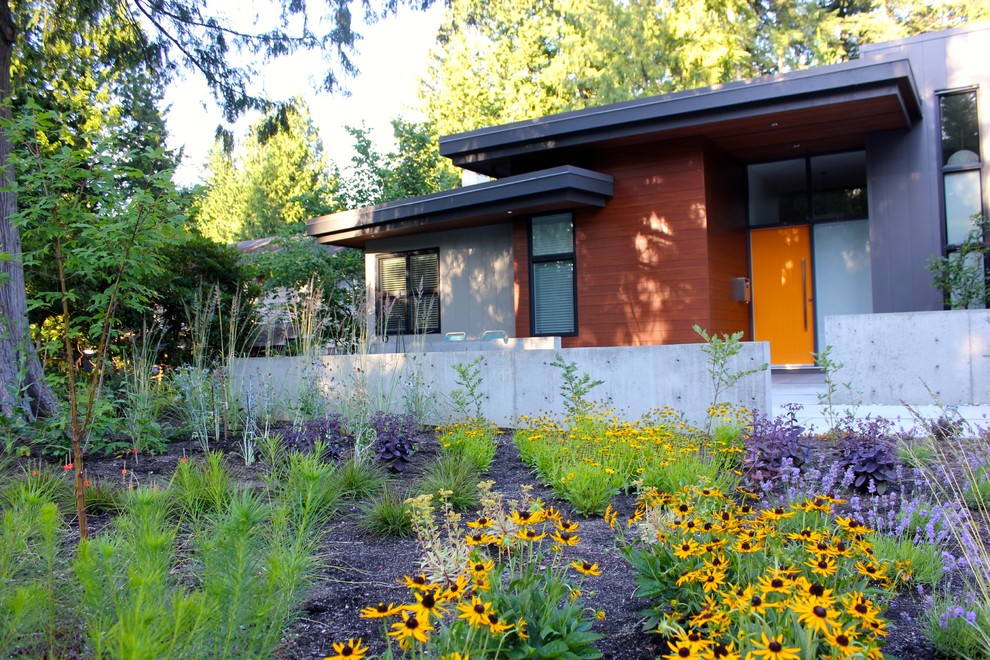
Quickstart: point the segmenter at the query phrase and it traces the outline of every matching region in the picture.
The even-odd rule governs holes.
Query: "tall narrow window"
[[[532,332],[534,336],[549,335],[553,336],[572,335],[577,332],[573,217],[570,212],[536,217],[531,219],[530,245]]]
[[[943,170],[945,227],[948,252],[954,251],[954,247],[964,242],[976,225],[975,221],[983,212],[981,177],[981,164],[979,126],[976,90],[944,94],[939,99],[941,144],[941,161]]]
[[[382,334],[436,333],[440,331],[439,286],[439,261],[437,249],[392,255],[383,255],[378,258],[377,307],[378,330]]]

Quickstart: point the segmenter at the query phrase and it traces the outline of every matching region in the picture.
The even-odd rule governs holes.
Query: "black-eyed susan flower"
[[[839,611],[817,604],[813,604],[806,601],[791,603],[791,609],[798,614],[798,620],[807,627],[818,631],[824,633],[831,629],[835,624],[840,615]]]
[[[886,576],[887,566],[888,565],[871,561],[860,561],[855,563],[855,568],[858,573],[874,580],[883,580]]]
[[[852,591],[843,595],[840,601],[843,607],[844,611],[854,618],[862,622],[863,627],[867,627],[877,621],[881,611],[862,592]]]
[[[667,642],[670,649],[671,653],[661,656],[666,660],[703,660],[699,651],[683,640],[672,641],[672,640]]]
[[[492,611],[492,603],[487,603],[477,597],[472,597],[470,602],[463,602],[458,605],[458,617],[466,620],[468,624],[474,627],[482,628],[488,626],[488,616]]]
[[[523,541],[533,542],[541,540],[547,536],[546,532],[538,531],[529,526],[518,530],[513,537]]]
[[[762,576],[758,580],[758,585],[764,594],[775,593],[790,595],[792,591],[792,583],[776,571],[771,574]]]
[[[325,660],[361,660],[369,650],[368,647],[362,647],[362,638],[358,638],[356,642],[352,639],[345,642],[334,642],[332,645],[336,655],[326,657]]]
[[[673,546],[675,558],[686,559],[696,555],[700,554],[700,545],[691,537],[684,537]]]
[[[592,576],[600,576],[602,572],[596,563],[590,563],[586,561],[573,561],[570,565],[581,574]]]
[[[701,656],[704,660],[741,660],[741,656],[740,652],[736,650],[734,641],[726,644],[720,642],[715,644],[711,647],[702,651]]]
[[[373,619],[380,618],[384,618],[398,614],[404,610],[404,606],[391,603],[387,605],[381,602],[376,606],[370,606],[361,610],[360,615],[363,618]]]
[[[837,569],[837,563],[835,558],[824,554],[816,557],[812,558],[805,562],[805,565],[812,569],[812,573],[825,577],[829,577],[835,574]]]
[[[554,523],[556,529],[561,532],[573,534],[578,532],[580,525],[578,522],[574,522],[570,520],[562,521],[558,519]]]
[[[580,538],[575,534],[558,530],[549,536],[556,543],[561,546],[574,546],[580,544]]]
[[[500,543],[501,538],[491,534],[479,533],[470,534],[465,537],[465,541],[467,545],[472,546],[496,545]]]
[[[543,521],[545,516],[543,512],[534,512],[526,510],[515,510],[509,517],[510,520],[517,525],[523,526],[539,524]]]
[[[490,632],[494,635],[505,633],[514,626],[501,622],[495,612],[489,612],[487,615],[487,624]]]
[[[408,650],[411,646],[413,642],[418,642],[425,643],[429,641],[429,632],[431,629],[427,621],[420,620],[417,616],[407,613],[403,613],[403,620],[392,624],[393,631],[389,632],[389,636],[396,638],[400,646],[404,650]]]
[[[763,660],[800,660],[799,652],[800,648],[785,647],[783,643],[783,634],[768,638],[765,632],[761,632],[761,638],[758,642],[755,638],[751,639],[755,648],[751,653],[751,657],[758,658],[763,658]]]
[[[863,651],[863,647],[857,643],[858,632],[855,625],[850,625],[845,627],[837,626],[831,631],[825,631],[825,637],[831,648],[837,651],[840,658],[845,658],[853,656]]]
[[[612,507],[610,503],[606,508],[603,517],[605,521],[611,529],[615,529],[618,514]]]
[[[443,599],[446,601],[458,600],[465,593],[470,583],[468,576],[461,574],[454,580],[448,583],[443,592]]]
[[[404,606],[404,609],[412,613],[418,618],[425,623],[430,621],[431,617],[440,618],[446,614],[446,608],[442,607],[444,601],[442,592],[439,589],[434,591],[416,592],[414,595],[417,602],[416,603]]]
[[[405,576],[398,581],[408,588],[414,590],[428,590],[432,588],[425,574],[422,574],[414,576]]]
[[[490,559],[484,559],[482,560],[473,561],[468,564],[468,571],[473,575],[486,574],[494,568],[494,562]]]
[[[872,533],[874,530],[868,528],[860,521],[850,516],[851,517],[836,517],[835,522],[837,525],[848,533],[860,535]]]
[[[491,520],[483,516],[477,519],[466,523],[469,528],[476,529],[484,529],[493,525],[495,523]]]

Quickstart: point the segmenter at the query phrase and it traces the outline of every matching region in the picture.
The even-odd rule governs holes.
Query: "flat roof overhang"
[[[705,137],[744,163],[822,152],[862,148],[867,134],[878,131],[910,128],[921,115],[921,104],[908,60],[864,64],[858,61],[608,105],[442,137],[439,150],[457,166],[491,176],[514,175],[527,166],[526,156],[552,150],[565,162],[581,162],[568,154],[586,152],[591,145],[598,148],[687,137]]]
[[[513,214],[525,215],[579,207],[603,207],[613,194],[613,178],[608,175],[568,165],[524,174],[418,197],[317,217],[308,221],[306,233],[321,243],[363,248],[368,240],[439,230],[479,226],[512,220]]]

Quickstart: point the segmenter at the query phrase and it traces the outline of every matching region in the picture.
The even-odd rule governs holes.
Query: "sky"
[[[259,67],[256,85],[272,100],[286,100],[298,95],[308,100],[315,125],[320,133],[326,155],[343,169],[353,156],[352,141],[344,126],[368,125],[380,150],[388,150],[392,144],[391,119],[400,115],[409,120],[424,119],[418,108],[418,80],[427,73],[428,55],[443,15],[443,3],[437,3],[425,13],[401,8],[396,15],[372,25],[355,28],[363,36],[352,59],[361,73],[341,81],[351,95],[331,94],[316,89],[325,66],[319,54],[301,53]],[[193,71],[172,84],[166,94],[166,120],[170,135],[169,148],[183,148],[183,161],[176,175],[177,184],[190,185],[204,181],[209,152],[222,117],[205,84]],[[234,125],[235,139],[241,139],[258,114],[248,114]],[[238,0],[226,0],[234,7]]]

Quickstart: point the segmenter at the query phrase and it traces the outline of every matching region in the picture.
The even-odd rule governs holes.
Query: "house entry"
[[[771,361],[773,365],[804,365],[813,363],[815,340],[814,296],[812,281],[810,236],[809,225],[756,230],[751,233],[751,249],[754,339],[758,341],[770,341]]]
[[[772,364],[776,366],[814,365],[814,352],[823,350],[829,343],[825,333],[825,316],[873,312],[872,285],[869,249],[869,230],[865,154],[859,151],[767,163],[748,166],[749,195],[750,255],[753,295],[752,315],[754,340],[770,342]]]

